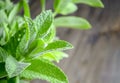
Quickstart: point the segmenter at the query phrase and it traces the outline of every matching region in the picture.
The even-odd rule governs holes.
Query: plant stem
[[[20,83],[19,77],[17,75],[16,79],[16,83]]]
[[[46,5],[46,0],[40,0],[40,4],[41,4],[42,11],[45,11],[46,7],[45,3]]]
[[[17,76],[9,79],[8,78],[8,82],[6,83],[21,83],[19,81],[19,77]]]
[[[27,0],[22,0],[23,2],[24,11],[24,15],[28,17],[31,17],[30,12],[29,3],[28,5]]]
[[[54,12],[53,14],[54,18],[57,14],[57,12]]]

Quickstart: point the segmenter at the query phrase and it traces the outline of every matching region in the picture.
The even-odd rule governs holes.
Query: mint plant
[[[54,10],[46,10],[45,6],[46,2],[46,0],[40,0],[41,4],[41,8],[42,10],[40,14],[33,19],[31,19],[31,16],[29,7],[28,0],[19,0],[15,5],[12,1],[8,0],[0,0],[0,83],[24,83],[28,82],[28,80],[36,79],[36,78],[49,81],[51,83],[68,83],[68,80],[66,76],[61,69],[54,64],[53,61],[59,62],[63,58],[68,56],[67,54],[62,51],[73,48],[73,46],[69,43],[63,40],[60,40],[56,38],[56,27],[65,27],[81,29],[88,29],[91,27],[90,23],[86,20],[80,17],[72,16],[65,16],[72,13],[76,11],[77,9],[76,3],[81,3],[89,5],[95,7],[104,7],[101,1],[99,0],[54,0]],[[24,11],[24,15],[20,15],[20,11],[23,9]],[[58,14],[62,14],[64,16],[57,17],[55,16]]]

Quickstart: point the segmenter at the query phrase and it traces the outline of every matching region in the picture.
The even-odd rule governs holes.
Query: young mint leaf
[[[9,41],[3,46],[4,50],[5,48],[7,52],[13,56],[16,56],[16,50],[22,38],[25,33],[25,29],[23,28],[19,30],[9,39]]]
[[[51,25],[50,31],[48,33],[43,39],[46,43],[49,43],[53,41],[55,37],[56,33],[56,29],[55,29],[54,25]]]
[[[3,62],[1,63],[0,64],[0,79],[6,77],[7,75],[7,73],[5,69],[5,63]],[[1,82],[0,81],[0,83],[1,83]]]
[[[62,10],[63,12],[63,8],[67,8],[66,7],[69,3],[71,0],[54,0],[54,7],[55,13],[61,13]]]
[[[35,48],[44,48],[46,44],[43,40],[39,38],[40,39],[37,39],[31,43],[30,48],[31,49],[33,49],[30,51],[35,50]]]
[[[61,40],[57,40],[57,41],[52,42],[48,44],[44,50],[44,51],[48,51],[59,50],[65,50],[73,48],[73,46],[69,43],[65,41]]]
[[[68,56],[66,53],[59,51],[52,51],[54,52],[49,52],[44,54],[39,57],[41,57],[50,61],[57,61],[58,62],[65,57],[69,57]]]
[[[66,7],[61,10],[60,14],[65,15],[73,13],[77,10],[77,7],[74,3],[70,2],[66,5]]]
[[[6,59],[8,55],[8,54],[4,49],[0,47],[0,62],[4,62]]]
[[[18,12],[20,8],[20,3],[19,3],[15,5],[14,6],[13,8],[10,12],[8,18],[8,22],[11,23],[15,17],[15,16]]]
[[[40,52],[43,51],[44,47],[45,49],[46,44],[43,40],[39,38],[39,39],[34,40],[29,47],[27,55],[29,55],[26,57],[29,57],[36,56],[34,55]]]
[[[48,52],[44,54],[39,57],[47,60],[52,61],[54,61],[55,60],[56,62],[56,58],[54,54],[51,53],[53,52]]]
[[[26,29],[25,33],[21,39],[21,40],[16,50],[16,51],[17,58],[21,59],[19,58],[25,55],[25,54],[28,50],[30,37],[30,28],[28,27],[26,27]]]
[[[100,1],[102,0],[71,0],[75,3],[81,3],[89,5],[95,7],[99,7],[103,8],[104,6],[102,2]]]
[[[73,16],[67,16],[65,17],[59,17],[55,19],[54,24],[56,27],[66,27],[80,29],[87,29],[91,28],[91,26],[88,21],[82,18]]]
[[[29,51],[28,51],[28,55],[30,56],[31,54],[33,55],[43,50],[45,47],[46,46],[46,43],[42,39],[39,38],[39,39],[37,39],[32,42],[31,45],[29,46],[29,49],[28,49]],[[29,54],[30,54],[30,55]]]
[[[51,10],[47,10],[49,11],[44,11],[34,19],[34,22],[38,30],[38,37],[42,38],[43,37],[47,34],[50,29],[50,27],[53,21],[53,18]]]
[[[59,68],[50,62],[43,59],[35,59],[30,61],[31,63],[31,64],[27,69],[22,72],[20,76],[27,79],[37,79],[37,78],[41,79],[46,80],[52,83],[68,83],[67,77],[65,75]]]
[[[31,58],[37,57],[45,53],[50,52],[56,50],[65,50],[73,48],[73,46],[69,43],[65,41],[61,40],[56,40],[58,41],[54,41],[50,43],[45,47],[44,48],[38,47],[29,54],[28,56]]]
[[[37,35],[37,29],[33,21],[31,21],[33,20],[27,17],[25,17],[25,23],[27,28],[30,28],[28,29],[29,31],[30,36],[29,43],[30,43],[35,40],[35,39]]]
[[[8,74],[9,78],[10,78],[14,77],[18,75],[26,69],[30,64],[28,63],[18,62],[14,57],[10,56],[8,56],[5,63],[5,68]]]
[[[12,37],[18,30],[19,32],[19,25],[17,21],[15,21],[18,19],[16,18],[15,17],[16,20],[14,20],[12,21],[9,31],[9,36]]]
[[[33,23],[32,19],[31,19],[27,17],[23,18],[25,19],[25,25],[24,23],[26,30],[26,31],[22,39],[21,40],[21,41],[18,46],[17,49],[16,53],[17,51],[16,55],[17,54],[18,57],[19,55],[18,59],[21,55],[24,56],[28,51],[29,45],[34,41],[37,35],[37,28],[36,28],[34,23]]]
[[[3,0],[5,1],[5,5],[4,9],[6,10],[6,14],[9,15],[10,12],[14,6],[12,2],[9,0]]]

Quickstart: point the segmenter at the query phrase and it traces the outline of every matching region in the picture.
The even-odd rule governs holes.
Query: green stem
[[[45,3],[46,5],[46,0],[40,0],[40,4],[41,4],[42,11],[45,11],[46,7]]]
[[[54,12],[53,14],[54,18],[57,14],[57,12]]]
[[[8,82],[6,83],[21,83],[19,81],[19,77],[17,76],[9,79],[8,78]]]
[[[23,2],[24,11],[24,15],[28,17],[31,17],[30,12],[29,3],[28,5],[27,0],[22,0]]]

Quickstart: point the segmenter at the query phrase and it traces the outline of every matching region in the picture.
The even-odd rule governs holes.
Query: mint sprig
[[[33,19],[31,17],[29,4],[29,0],[21,0],[17,3],[15,4],[11,2],[13,1],[7,0],[0,0],[0,83],[26,83],[26,79],[27,80],[37,79],[35,78],[46,80],[52,83],[68,83],[68,81],[67,77],[62,70],[53,63],[53,61],[59,62],[59,61],[65,57],[68,57],[68,55],[62,51],[67,50],[73,48],[73,46],[68,42],[56,38],[56,27],[63,27],[79,29],[87,29],[91,28],[91,26],[89,22],[83,18],[74,16],[63,16],[57,17],[55,16],[59,14],[63,15],[67,15],[75,12],[77,9],[76,3],[81,3],[89,5],[93,7],[104,7],[101,1],[99,0],[54,0],[53,5],[54,3],[53,9],[55,10],[45,10],[46,8],[46,1],[44,0],[40,0],[41,4],[41,8],[42,10],[40,14]],[[18,13],[22,10],[24,10],[24,15],[19,15]]]

